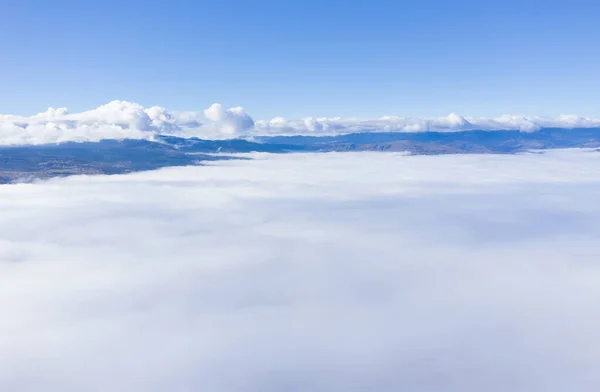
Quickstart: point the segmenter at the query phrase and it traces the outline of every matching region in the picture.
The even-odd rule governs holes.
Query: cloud
[[[173,117],[165,109],[155,107],[147,109],[138,104],[121,101],[113,101],[95,109],[83,112],[71,114],[66,108],[55,109],[51,108],[44,112],[28,117],[5,115],[0,116],[0,144],[10,145],[15,144],[34,144],[57,143],[68,141],[98,141],[104,139],[152,139],[157,131],[171,129],[175,124]]]
[[[253,160],[216,162],[200,167],[172,168],[121,176],[69,177],[38,184],[0,185],[0,390],[65,392],[86,390],[171,391],[279,391],[283,390],[446,391],[596,391],[600,386],[600,315],[596,301],[600,294],[597,239],[600,234],[600,154],[587,150],[570,150],[526,155],[412,156],[384,153],[252,154]]]
[[[234,137],[242,135],[246,131],[254,126],[254,121],[245,111],[242,107],[232,107],[225,109],[222,104],[215,103],[205,110],[204,109],[204,114],[207,119],[213,121],[214,125],[220,133]]]
[[[506,115],[494,118],[470,117],[463,117],[451,112],[447,117],[425,118],[386,116],[375,119],[341,118],[311,118],[289,121],[279,117],[273,119],[269,121],[257,121],[254,133],[261,135],[334,135],[364,132],[423,132],[427,131],[446,132],[477,130],[491,131],[504,130],[511,130],[525,132],[534,132],[543,128],[561,128],[566,129],[579,128],[600,128],[600,118],[585,117],[562,115],[555,118],[516,116]]]
[[[0,145],[40,144],[70,141],[98,141],[104,139],[142,139],[151,140],[160,134],[211,139],[243,138],[256,136],[279,135],[336,135],[360,132],[413,132],[436,131],[442,132],[478,130],[516,130],[524,132],[534,132],[543,128],[600,128],[600,118],[561,115],[555,118],[504,115],[496,118],[466,117],[453,113],[445,117],[425,118],[386,116],[374,119],[346,118],[318,118],[310,117],[294,120],[277,117],[270,120],[255,120],[240,106],[228,107],[215,103],[202,112],[175,112],[156,106],[147,108],[135,103],[123,101],[113,101],[94,109],[78,113],[71,113],[65,108],[53,109],[31,116],[0,115]]]
[[[44,144],[71,141],[81,142],[86,141],[97,141],[105,139],[140,139],[153,140],[157,134],[176,135],[185,137],[196,136],[213,139],[240,137],[254,125],[252,118],[240,107],[225,108],[219,104],[214,104],[204,111],[206,119],[197,112],[172,112],[157,106],[146,108],[136,103],[121,101],[113,101],[96,109],[72,114],[65,108],[50,108],[46,111],[29,117],[9,115],[0,115],[0,145]]]

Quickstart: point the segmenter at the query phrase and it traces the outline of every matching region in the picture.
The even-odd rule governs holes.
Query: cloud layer
[[[597,391],[600,386],[600,314],[597,303],[600,276],[598,240],[600,233],[600,153],[574,150],[525,155],[413,156],[383,153],[252,155],[253,161],[220,161],[203,167],[172,168],[123,176],[69,177],[38,184],[0,185],[0,391],[198,391],[402,391]]]
[[[445,117],[425,119],[420,118],[387,116],[376,119],[338,118],[306,118],[298,120],[287,120],[281,117],[256,121],[241,107],[226,107],[215,103],[201,113],[197,112],[172,112],[160,107],[146,108],[138,104],[124,101],[113,101],[95,109],[78,113],[71,113],[65,108],[53,109],[29,117],[0,114],[0,145],[11,145],[57,143],[68,141],[96,141],[104,139],[144,139],[151,140],[158,134],[175,135],[185,137],[195,136],[206,139],[220,139],[272,135],[335,135],[359,132],[402,132],[491,130],[517,130],[525,132],[534,132],[542,128],[587,128],[600,127],[600,118],[584,117],[563,115],[556,118],[513,116],[504,116],[493,118],[462,117],[453,113]]]
[[[591,128],[600,127],[600,118],[585,117],[562,115],[555,118],[506,115],[494,118],[472,117],[463,117],[451,112],[448,116],[428,119],[409,117],[385,116],[378,119],[311,118],[307,118],[296,121],[289,121],[282,118],[275,118],[269,121],[256,121],[256,127],[258,134],[270,134],[274,135],[289,134],[316,135],[320,134],[333,135],[358,132],[416,132],[435,131],[444,132],[478,130],[492,131],[497,130],[512,130],[524,132],[534,132],[544,128],[562,128],[566,129],[579,128]]]

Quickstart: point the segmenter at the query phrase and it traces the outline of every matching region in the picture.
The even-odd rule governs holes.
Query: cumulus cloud
[[[152,139],[157,132],[170,130],[177,127],[177,122],[171,114],[162,108],[154,107],[147,109],[138,104],[121,101],[113,101],[95,109],[83,112],[71,114],[66,108],[50,108],[46,111],[29,117],[5,115],[0,116],[0,144],[34,144],[57,143],[68,141],[98,141],[104,139]]]
[[[564,129],[581,128],[600,128],[600,118],[583,117],[568,115],[562,115],[555,118],[518,116],[506,115],[494,118],[472,117],[463,117],[454,113],[444,117],[428,118],[385,116],[375,119],[343,118],[311,118],[289,121],[279,117],[273,119],[269,121],[257,121],[254,133],[262,135],[279,135],[283,134],[294,135],[334,135],[363,132],[423,132],[427,131],[446,132],[477,130],[491,131],[502,130],[512,130],[526,132],[534,132],[544,128],[560,128]]]
[[[520,155],[416,156],[382,153],[251,155],[254,160],[214,162],[207,166],[165,169],[122,176],[69,177],[37,184],[0,185],[0,391],[197,391],[359,390],[364,391],[596,391],[600,386],[600,315],[596,301],[600,294],[597,239],[600,234],[600,153],[580,150]]]
[[[0,144],[5,145],[38,144],[57,143],[69,141],[97,141],[105,139],[142,139],[151,140],[158,134],[176,135],[186,137],[195,136],[213,139],[231,138],[245,136],[247,131],[254,126],[253,119],[240,107],[225,108],[219,104],[214,104],[204,111],[204,117],[198,112],[172,112],[157,106],[146,108],[136,103],[121,101],[114,101],[94,109],[78,113],[71,113],[65,108],[50,108],[46,111],[29,117],[9,115],[0,115]]]
[[[219,134],[234,137],[243,136],[245,131],[251,129],[254,125],[254,121],[245,111],[242,107],[231,107],[226,109],[220,104],[216,103],[204,110],[204,114],[207,119],[212,121],[215,128]]]
[[[152,140],[158,134],[175,135],[183,137],[198,137],[206,139],[220,139],[275,135],[335,135],[359,132],[402,132],[492,130],[516,130],[526,132],[534,132],[542,128],[600,128],[600,118],[563,115],[553,118],[504,115],[496,118],[464,117],[454,113],[444,117],[426,118],[387,116],[374,119],[348,118],[316,118],[310,117],[294,120],[277,117],[270,120],[254,120],[241,106],[229,107],[216,103],[201,112],[178,112],[155,106],[147,108],[135,103],[122,101],[114,101],[94,109],[78,113],[71,113],[65,108],[51,108],[44,112],[31,116],[0,115],[0,145],[59,143],[67,141],[98,141],[104,139],[143,139]]]

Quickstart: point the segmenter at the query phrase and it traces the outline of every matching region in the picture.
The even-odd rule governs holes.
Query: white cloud
[[[445,117],[425,118],[386,116],[375,119],[345,118],[305,118],[297,120],[288,120],[282,117],[276,117],[270,120],[255,120],[240,106],[226,108],[220,104],[214,104],[202,112],[172,112],[157,106],[146,108],[138,104],[124,101],[113,101],[95,109],[78,113],[71,113],[65,108],[53,109],[29,117],[9,115],[0,115],[0,145],[57,143],[67,141],[96,141],[104,139],[153,139],[158,133],[188,137],[195,136],[207,139],[220,139],[266,135],[335,135],[359,132],[404,132],[490,130],[517,130],[525,132],[533,132],[543,128],[582,128],[600,127],[600,118],[561,115],[555,118],[504,115],[496,118],[463,117],[453,113]]]
[[[312,118],[300,120],[288,121],[278,117],[270,121],[257,121],[254,133],[261,135],[278,135],[282,134],[295,135],[334,135],[361,132],[413,132],[436,131],[441,132],[479,130],[489,131],[500,130],[512,130],[526,132],[533,132],[543,128],[560,128],[569,129],[578,127],[587,128],[595,128],[600,127],[600,118],[584,117],[562,115],[555,118],[518,116],[506,115],[494,118],[470,117],[463,117],[451,112],[447,117],[427,118],[422,118],[387,116],[376,119],[338,118]]]
[[[407,156],[386,153],[273,155],[253,154],[251,161],[222,161],[199,167],[172,168],[123,176],[71,177],[41,184],[0,185],[0,390],[15,391],[197,391],[359,390],[364,391],[596,391],[600,386],[600,314],[596,300],[600,295],[597,239],[600,235],[600,153],[576,150],[525,155]]]
[[[215,103],[205,110],[203,111],[206,118],[212,121],[217,131],[221,134],[227,135],[231,137],[238,137],[243,135],[243,133],[254,126],[254,121],[245,111],[242,107],[232,107],[225,109],[222,104]]]
[[[151,108],[147,110],[138,104],[120,101],[113,101],[95,109],[79,113],[70,114],[66,108],[55,109],[51,108],[44,112],[28,117],[5,115],[0,116],[0,144],[33,144],[56,143],[67,141],[96,141],[104,139],[151,139],[158,130],[162,128],[169,129],[164,125],[175,122],[163,108]]]

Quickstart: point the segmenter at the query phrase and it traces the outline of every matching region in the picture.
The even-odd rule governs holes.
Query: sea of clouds
[[[600,153],[589,150],[556,150],[542,154],[417,156],[387,153],[356,153],[252,155],[253,160],[218,161],[202,166],[163,169],[120,176],[78,176],[38,183],[0,185],[0,390],[60,392],[81,391],[177,392],[198,391],[444,391],[467,392],[598,391],[600,387],[600,247]],[[215,110],[214,117],[226,122],[228,114]],[[158,125],[157,115],[146,126]]]
[[[563,115],[553,118],[504,115],[496,118],[462,117],[453,113],[447,116],[427,119],[420,118],[387,116],[374,119],[346,118],[307,118],[296,120],[289,120],[279,117],[268,120],[255,120],[241,107],[225,107],[220,104],[214,104],[202,112],[173,112],[157,106],[147,108],[135,103],[123,101],[113,101],[95,109],[72,114],[65,108],[50,108],[46,111],[32,116],[0,115],[0,145],[19,145],[70,142],[97,141],[105,139],[140,139],[153,140],[158,134],[209,139],[224,139],[274,135],[335,135],[359,132],[399,132],[497,130],[517,130],[525,132],[534,132],[543,128],[589,128],[600,127],[600,118]]]

